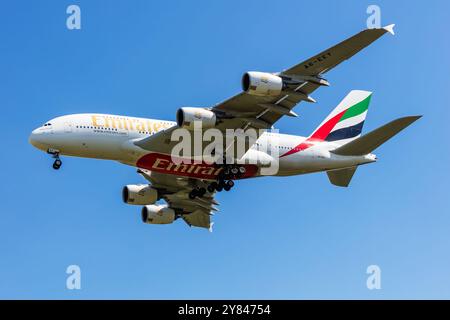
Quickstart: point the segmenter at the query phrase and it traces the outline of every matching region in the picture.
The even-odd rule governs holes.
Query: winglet
[[[209,232],[213,233],[211,232],[213,232],[213,228],[214,222],[211,222],[210,225],[209,229],[208,227]]]
[[[396,24],[391,24],[382,28],[393,35],[395,35],[394,29],[395,25]]]

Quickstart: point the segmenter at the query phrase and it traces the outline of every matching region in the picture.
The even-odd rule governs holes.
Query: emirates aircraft
[[[295,66],[278,73],[246,72],[242,79],[243,92],[225,101],[208,108],[181,107],[177,112],[175,122],[96,113],[67,115],[52,119],[33,131],[29,139],[33,146],[52,155],[54,159],[53,169],[61,168],[61,155],[112,160],[138,168],[139,172],[150,184],[127,185],[123,189],[124,203],[143,206],[141,213],[143,222],[151,224],[169,224],[181,217],[188,225],[212,229],[211,217],[218,204],[214,199],[215,193],[233,188],[235,180],[264,176],[263,171],[268,165],[277,163],[277,170],[270,175],[288,176],[325,171],[333,185],[347,187],[358,166],[377,161],[373,150],[418,119],[421,116],[409,116],[397,119],[365,135],[361,136],[372,92],[357,90],[351,91],[308,137],[297,136],[274,133],[268,130],[258,135],[255,143],[247,145],[242,158],[212,163],[201,162],[181,163],[174,160],[172,151],[177,142],[170,138],[177,129],[184,128],[195,135],[194,124],[200,122],[203,129],[214,128],[225,134],[228,129],[269,129],[283,116],[297,117],[292,109],[300,102],[314,103],[311,93],[321,86],[329,86],[323,75],[388,32],[393,34],[393,25],[382,28],[365,30]],[[276,153],[261,151],[260,145],[276,146]],[[167,204],[155,204],[162,199]]]

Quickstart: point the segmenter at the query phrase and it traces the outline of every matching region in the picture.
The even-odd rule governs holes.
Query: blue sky
[[[448,1],[321,1],[313,4],[307,1],[132,1],[5,1],[0,12],[0,91],[3,135],[0,214],[0,298],[152,298],[288,298],[356,298],[360,299],[403,298],[450,298],[450,210],[448,192],[450,178],[448,134],[450,86]],[[307,58],[365,28],[367,5],[378,4],[382,11],[382,24],[396,23],[396,35],[384,38],[326,75],[332,86],[315,91],[316,104],[300,104],[295,110],[301,117],[282,119],[275,127],[284,133],[307,135],[352,88],[374,91],[365,130],[369,130],[402,115],[423,114],[423,118],[377,151],[379,163],[359,168],[349,189],[334,188],[323,173],[285,178],[267,178],[239,181],[232,192],[218,194],[221,211],[215,217],[215,231],[211,234],[201,229],[189,229],[181,220],[170,226],[144,225],[140,220],[140,208],[121,203],[121,186],[145,181],[132,168],[108,161],[65,158],[62,170],[53,171],[50,158],[27,143],[30,131],[50,118],[70,113],[99,112],[173,120],[179,106],[210,106],[240,91],[240,75],[247,70],[278,71]],[[72,3],[82,7],[82,30],[70,31],[66,28],[66,7]],[[82,290],[66,290],[66,267],[74,263],[82,267]],[[366,289],[366,268],[374,263],[382,269],[381,291]]]

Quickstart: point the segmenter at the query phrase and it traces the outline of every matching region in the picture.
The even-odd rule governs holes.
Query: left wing
[[[225,133],[227,129],[245,129],[249,128],[262,129],[267,129],[274,125],[282,116],[297,116],[292,110],[300,101],[311,102],[316,102],[310,95],[321,86],[326,86],[330,84],[323,78],[324,74],[351,57],[387,33],[393,34],[393,24],[382,28],[366,29],[347,39],[296,65],[274,75],[283,79],[283,88],[278,96],[262,96],[250,94],[244,91],[210,108],[204,108],[212,112],[217,116],[218,121],[215,127]],[[134,143],[140,147],[149,151],[168,153],[177,142],[170,142],[171,134],[176,127],[175,126]],[[224,146],[225,151],[229,146]],[[246,150],[251,146],[247,145]]]
[[[218,209],[214,206],[218,205],[214,198],[214,193],[207,192],[204,196],[193,199],[189,199],[189,192],[196,187],[206,187],[207,183],[197,179],[190,179],[185,177],[181,177],[173,175],[163,174],[143,169],[138,169],[138,173],[150,182],[153,188],[157,189],[167,203],[169,208],[174,209],[178,216],[182,218],[189,226],[193,226],[212,229],[211,217]]]
[[[294,66],[275,74],[283,79],[288,86],[287,88],[283,89],[280,95],[275,97],[269,96],[259,96],[253,95],[243,92],[217,105],[212,109],[218,112],[222,112],[230,118],[223,121],[218,128],[245,128],[249,127],[260,128],[269,128],[284,115],[293,116],[297,116],[291,111],[300,101],[311,102],[316,102],[310,95],[321,86],[329,86],[329,83],[321,76],[344,61],[348,59],[387,33],[394,34],[393,29],[394,25],[390,25],[382,28],[366,29],[351,37]]]

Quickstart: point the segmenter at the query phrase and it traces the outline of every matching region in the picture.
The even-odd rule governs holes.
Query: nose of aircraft
[[[35,147],[39,149],[41,149],[45,148],[42,137],[43,136],[42,132],[39,131],[39,128],[32,131],[29,137],[29,143],[33,145]]]
[[[33,145],[33,146],[37,146],[35,145],[37,141],[36,138],[37,133],[37,129],[36,129],[32,131],[29,137],[29,143]]]

